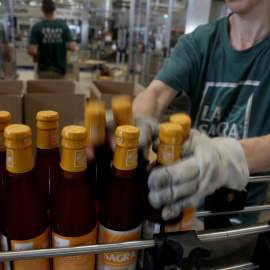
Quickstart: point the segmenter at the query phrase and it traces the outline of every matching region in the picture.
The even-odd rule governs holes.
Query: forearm
[[[245,139],[239,141],[244,151],[246,158],[246,159],[250,173],[253,173],[270,171],[270,134],[264,136]]]
[[[177,92],[160,81],[156,80],[154,80],[145,91],[144,91],[135,98],[133,102],[133,110],[135,114],[139,114],[147,116],[150,116],[158,120],[159,120],[161,116],[173,99],[176,96]]]

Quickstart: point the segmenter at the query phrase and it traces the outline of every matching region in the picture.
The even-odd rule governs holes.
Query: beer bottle
[[[60,174],[60,162],[59,143],[58,128],[59,126],[58,121],[59,117],[57,112],[53,111],[41,111],[36,114],[37,125],[36,123],[37,129],[36,156],[35,157],[35,171],[36,179],[40,194],[43,201],[48,212],[51,209],[52,201],[59,182]]]
[[[96,214],[89,187],[86,176],[87,163],[86,156],[87,135],[85,127],[72,125],[64,127],[61,134],[62,138],[61,178],[53,203],[51,214],[51,219],[52,241],[53,247],[67,247],[94,244],[96,243]],[[95,255],[82,255],[84,256],[66,257],[61,257],[53,258],[53,270],[68,269],[77,270],[85,269],[94,270],[95,262]]]
[[[116,126],[127,125],[135,126],[134,115],[133,116],[132,103],[130,97],[127,95],[119,95],[112,98],[111,103],[114,118],[116,125]],[[146,172],[146,168],[149,162],[144,157],[144,155],[142,151],[138,151],[138,166],[137,170],[140,177],[138,177],[138,184],[140,189],[140,193],[141,201],[142,202],[146,194],[147,190],[147,185],[148,173]]]
[[[171,165],[180,160],[181,156],[180,153],[182,137],[182,128],[178,125],[170,123],[164,123],[160,125],[159,132],[159,142],[160,140],[157,156],[156,167],[158,166]],[[180,231],[180,226],[183,215],[182,213],[176,218],[166,221],[163,220],[161,215],[163,208],[159,209],[154,209],[150,204],[148,200],[148,196],[146,196],[143,205],[143,217],[141,238],[145,240],[152,239],[154,234],[171,232]],[[140,250],[139,257],[138,266],[143,270],[144,251]]]
[[[104,198],[101,204],[98,217],[99,225],[99,243],[106,243],[138,240],[140,235],[141,225],[141,217],[139,191],[136,179],[137,157],[137,147],[139,143],[139,129],[133,126],[124,125],[117,127],[115,140],[116,146],[113,160],[112,173],[111,179]],[[129,251],[98,254],[97,270],[103,270],[107,269],[114,270],[133,270],[136,268],[137,256],[137,251]]]
[[[86,119],[87,141],[88,145],[94,149],[95,159],[91,162],[87,162],[87,177],[90,184],[90,188],[91,194],[95,204],[97,213],[99,208],[100,202],[104,195],[107,187],[110,176],[111,170],[111,161],[113,157],[113,153],[110,147],[107,143],[106,134],[106,113],[105,102],[98,100],[89,101],[86,107]]]
[[[4,131],[5,127],[11,124],[11,116],[9,112],[5,111],[0,111],[0,202],[2,205],[2,201],[3,195],[4,194],[7,183],[7,179],[6,162],[6,151],[4,135]]]
[[[6,168],[8,172],[8,183],[3,203],[4,207],[4,228],[3,233],[6,238],[10,241],[11,249],[15,251],[34,249],[49,248],[49,242],[48,217],[43,203],[40,197],[36,184],[35,175],[33,170],[34,166],[31,147],[32,143],[31,136],[31,130],[27,125],[14,124],[6,127],[4,132],[6,151]],[[45,270],[49,270],[49,259],[34,259],[36,260],[14,261],[13,264],[14,270],[36,270],[40,269]]]
[[[189,137],[191,128],[191,120],[190,116],[184,113],[177,113],[170,116],[170,122],[181,126],[183,128],[183,132],[182,137],[183,142]],[[190,230],[193,228],[194,218],[195,206],[193,206],[186,209],[183,214],[183,218],[181,222],[181,229],[179,230],[184,231]]]
[[[2,232],[3,226],[3,212],[2,206],[3,208],[3,196],[4,196],[7,184],[7,179],[6,160],[6,151],[4,135],[4,131],[5,127],[11,124],[10,119],[11,121],[11,116],[9,112],[5,111],[0,111],[0,229]],[[1,261],[0,266],[0,270],[4,269],[3,268],[3,264]],[[1,252],[2,251],[3,251],[0,243]]]

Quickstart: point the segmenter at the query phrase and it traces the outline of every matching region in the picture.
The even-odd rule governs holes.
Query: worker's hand
[[[147,158],[146,154],[147,155],[149,148],[155,138],[156,139],[159,135],[159,124],[157,120],[153,118],[138,115],[134,115],[135,126],[140,129],[139,145],[138,149],[144,153],[145,153],[145,158]]]
[[[225,187],[236,190],[243,190],[247,184],[249,177],[249,173],[244,152],[240,144],[237,140],[230,138],[210,138],[206,135],[195,130],[192,130],[189,139],[186,140],[182,146],[182,160],[171,166],[166,166],[154,169],[151,173],[148,180],[148,185],[150,190],[149,197],[150,203],[157,209],[163,206],[162,217],[166,220],[176,217],[185,209],[193,205],[197,205],[200,199],[211,194],[216,190],[222,187]]]

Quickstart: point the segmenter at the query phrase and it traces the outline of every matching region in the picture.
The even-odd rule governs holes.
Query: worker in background
[[[56,7],[52,0],[43,0],[41,9],[44,14],[44,19],[40,22],[36,23],[31,30],[28,52],[33,58],[34,62],[38,61],[38,79],[64,79],[66,71],[66,50],[75,51],[76,48],[70,31],[66,23],[55,19],[54,14]]]
[[[182,145],[182,160],[174,165],[153,169],[148,180],[150,202],[156,209],[164,205],[162,216],[166,220],[178,216],[181,211],[190,206],[198,204],[200,200],[222,187],[239,190],[245,189],[250,174],[270,171],[270,119],[269,115],[270,101],[270,70],[269,66],[270,58],[270,0],[225,0],[231,12],[229,16],[208,24],[200,26],[191,33],[181,37],[176,45],[170,58],[146,90],[137,96],[133,103],[136,124],[141,130],[140,144],[148,147],[154,138],[158,136],[158,122],[161,116],[176,95],[184,91],[189,96],[191,108],[190,115],[192,119],[193,127],[190,138]],[[265,204],[268,187],[267,182],[258,184],[250,184],[246,206]],[[258,220],[259,214],[244,214],[235,218],[232,224],[251,224]]]

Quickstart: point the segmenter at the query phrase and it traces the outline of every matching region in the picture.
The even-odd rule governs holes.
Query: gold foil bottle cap
[[[187,139],[189,136],[191,128],[191,119],[189,115],[182,113],[178,113],[170,116],[170,122],[179,125],[181,125],[183,129],[183,141]]]
[[[130,125],[135,126],[134,121],[132,106],[132,104],[130,96],[126,95],[118,95],[120,96],[116,96],[111,99],[111,104],[115,122],[116,124],[116,126],[126,125]]]
[[[169,144],[178,144],[180,145],[182,141],[182,136],[183,130],[181,126],[171,123],[163,123],[160,125],[159,132],[160,130],[159,137],[159,138],[162,143]]]
[[[62,137],[62,146],[67,148],[74,149],[80,149],[86,147],[86,139],[87,135],[86,128],[82,126],[75,125],[72,125],[64,127],[61,133]]]
[[[26,125],[18,124],[14,124],[6,127],[4,133],[5,140],[5,144],[7,148],[15,149],[19,149],[28,147],[32,145],[32,142],[31,137],[32,133],[30,127]]]
[[[0,111],[0,123],[7,122],[11,120],[11,114],[7,111]]]
[[[37,122],[37,128],[42,129],[56,129],[59,127],[59,123],[58,122],[59,116],[57,112],[48,110],[49,111],[42,111],[38,112],[36,116]]]
[[[140,134],[140,130],[136,127],[128,125],[124,125],[122,126],[118,126],[115,132],[115,135],[120,138],[125,139],[134,140],[139,138]]]
[[[55,121],[59,119],[59,116],[57,112],[49,110],[45,111],[39,111],[36,116],[36,118],[37,120],[46,122]]]
[[[7,111],[0,111],[0,131],[4,131],[5,127],[11,124],[11,114]]]
[[[129,148],[136,147],[139,145],[139,140],[140,132],[138,128],[133,126],[128,125],[124,125],[122,126],[118,126],[115,132],[116,137],[115,141],[116,145],[123,147]]]

